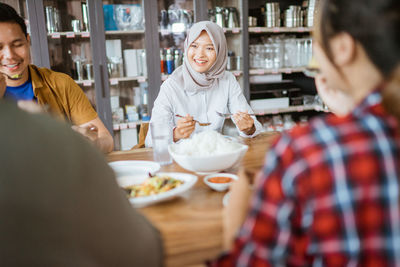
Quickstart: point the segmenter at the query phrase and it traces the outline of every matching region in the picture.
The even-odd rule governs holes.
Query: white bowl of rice
[[[194,135],[192,138],[183,140],[178,143],[169,144],[168,150],[173,159],[182,167],[193,172],[204,173],[208,173],[219,172],[232,167],[233,166],[242,159],[248,149],[248,146],[234,141],[231,139],[226,137],[215,131],[205,131]]]

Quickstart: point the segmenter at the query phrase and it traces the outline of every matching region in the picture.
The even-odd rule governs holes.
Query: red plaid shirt
[[[374,91],[350,115],[340,118],[331,114],[313,119],[307,126],[298,127],[280,137],[267,155],[263,173],[252,201],[250,211],[235,241],[233,250],[229,253],[224,254],[211,266],[375,266],[400,266],[400,215],[399,180],[400,138],[397,120],[383,111],[380,93]]]

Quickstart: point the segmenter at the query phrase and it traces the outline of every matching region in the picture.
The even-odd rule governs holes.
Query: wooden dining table
[[[184,169],[174,162],[171,164],[162,166],[161,171],[166,172],[179,172],[195,174],[199,178],[196,184],[189,190],[175,199],[159,203],[139,209],[159,230],[163,239],[165,262],[165,266],[203,266],[206,261],[216,258],[222,251],[223,230],[222,226],[223,198],[226,192],[216,192],[209,188],[203,181],[203,176]],[[254,138],[246,139],[240,137],[240,141],[248,145],[249,148],[242,160],[233,168],[229,172],[237,172],[241,166],[249,170],[258,171],[263,166],[266,152],[277,135],[276,133],[262,133]],[[107,156],[108,161],[133,160],[144,160],[153,161],[153,153],[151,148],[142,148],[129,151],[112,152]]]

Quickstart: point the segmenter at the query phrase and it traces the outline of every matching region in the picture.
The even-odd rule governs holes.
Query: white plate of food
[[[120,161],[108,162],[109,166],[113,169],[115,173],[117,178],[126,177],[136,176],[141,177],[147,177],[150,175],[148,174],[153,175],[158,171],[159,171],[161,167],[159,163],[150,161],[130,160],[123,160],[125,161]]]
[[[168,200],[178,196],[190,189],[197,181],[197,176],[188,173],[166,172],[161,172],[151,177],[147,176],[126,176],[117,178],[117,182],[126,192],[130,202],[136,207],[142,207]]]

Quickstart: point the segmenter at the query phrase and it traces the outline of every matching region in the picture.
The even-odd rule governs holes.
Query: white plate
[[[161,173],[157,173],[158,176],[162,176],[164,175],[180,180],[184,182],[183,184],[169,191],[160,193],[156,195],[147,196],[143,197],[129,198],[129,201],[136,207],[142,207],[150,205],[156,203],[168,200],[180,195],[191,188],[197,181],[197,176],[190,174],[186,173],[166,172]],[[123,177],[116,180],[120,186],[126,186],[141,183],[148,177],[136,177],[133,176],[129,177]]]
[[[125,161],[118,161],[110,162],[109,165],[114,171],[116,175],[117,178],[134,176],[147,177],[148,177],[150,172],[153,176],[157,171],[159,171],[161,167],[159,163],[154,162],[150,161],[127,160]]]

